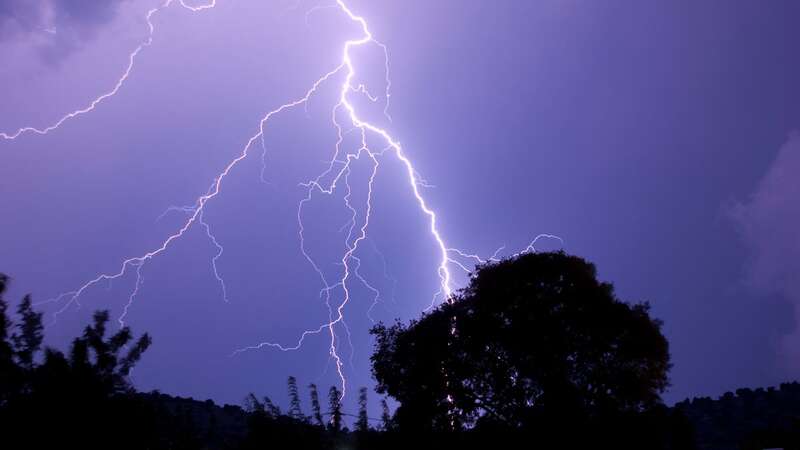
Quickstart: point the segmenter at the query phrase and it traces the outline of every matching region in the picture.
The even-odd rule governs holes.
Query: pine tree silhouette
[[[321,411],[321,407],[317,387],[315,384],[311,383],[309,386],[311,401],[311,405],[314,423],[321,426],[324,426],[324,423]]]
[[[330,387],[329,394],[329,413],[331,418],[330,420],[329,427],[332,431],[337,432],[341,431],[342,425],[341,396],[341,394],[335,385]]]
[[[304,421],[305,417],[302,412],[298,390],[296,378],[293,376],[289,376],[287,381],[288,391],[290,402],[288,413],[289,416],[294,419]]]
[[[367,406],[367,388],[362,386],[359,390],[359,395],[358,400],[359,408],[357,421],[356,426],[357,431],[362,432],[368,431],[369,427],[368,423]]]
[[[382,428],[385,432],[392,428],[392,420],[388,404],[385,398],[381,400],[381,404],[382,412],[381,416]]]

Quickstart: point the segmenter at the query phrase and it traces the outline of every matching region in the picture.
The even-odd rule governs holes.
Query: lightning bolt
[[[32,133],[40,135],[45,135],[57,129],[63,124],[69,120],[93,111],[98,106],[106,100],[114,96],[121,89],[132,73],[137,58],[144,49],[152,44],[155,31],[155,27],[152,21],[153,16],[173,4],[176,0],[165,0],[161,5],[149,10],[145,16],[148,29],[148,36],[128,55],[128,63],[125,70],[117,80],[112,89],[93,99],[87,106],[67,113],[51,125],[41,128],[27,126],[20,128],[13,132],[0,132],[0,138],[7,140],[14,140],[26,133]],[[192,12],[197,12],[216,7],[216,0],[211,0],[208,4],[194,6],[187,4],[185,0],[177,0],[178,4],[183,8]]]
[[[172,244],[182,237],[196,224],[203,228],[207,237],[217,250],[211,261],[213,273],[220,286],[224,301],[228,301],[226,285],[216,265],[224,250],[204,218],[205,207],[220,193],[225,181],[239,163],[246,159],[255,145],[260,141],[262,170],[260,178],[263,183],[268,154],[265,139],[265,129],[272,117],[302,105],[305,109],[309,99],[327,83],[341,77],[338,99],[331,111],[331,123],[338,133],[332,155],[325,170],[316,177],[300,185],[306,194],[297,207],[299,250],[319,278],[322,287],[319,294],[328,310],[328,320],[317,327],[303,331],[292,345],[265,341],[234,350],[233,355],[264,348],[271,348],[286,352],[301,349],[307,337],[325,334],[328,338],[329,359],[334,361],[344,397],[347,384],[337,330],[340,326],[346,334],[351,347],[351,363],[353,352],[350,331],[345,320],[345,309],[352,299],[353,283],[359,283],[373,294],[372,303],[367,313],[370,320],[372,310],[381,298],[380,292],[360,272],[362,261],[357,254],[367,239],[373,205],[373,189],[382,159],[392,157],[401,164],[409,187],[419,209],[428,220],[428,230],[438,256],[436,270],[440,284],[431,302],[432,308],[438,298],[450,302],[457,287],[450,267],[469,273],[466,260],[481,264],[496,260],[503,247],[487,258],[447,246],[439,227],[439,218],[423,196],[421,189],[432,186],[422,179],[401,145],[387,130],[363,118],[352,102],[351,96],[362,96],[373,102],[381,101],[363,83],[355,84],[357,70],[351,55],[356,48],[374,45],[383,53],[385,66],[384,115],[391,122],[388,107],[390,95],[389,54],[386,46],[374,38],[365,19],[352,11],[343,0],[336,0],[335,4],[327,6],[344,14],[360,31],[360,37],[344,42],[340,63],[315,81],[303,95],[268,112],[260,118],[256,132],[247,140],[237,156],[215,177],[209,189],[190,206],[172,207],[165,212],[174,211],[184,212],[187,216],[182,225],[155,248],[143,254],[124,259],[116,272],[101,274],[73,290],[41,303],[64,303],[53,315],[53,320],[73,305],[79,306],[79,299],[87,290],[104,281],[110,281],[123,277],[132,269],[136,276],[134,287],[117,322],[122,326],[143,282],[142,270],[149,261],[167,251]],[[307,247],[303,219],[305,206],[318,196],[332,196],[340,187],[344,189],[343,203],[351,216],[343,228],[346,232],[340,261],[341,275],[330,281]],[[5,139],[15,139],[26,132],[45,134],[56,129],[68,120],[91,111],[103,101],[115,95],[129,77],[138,54],[152,43],[154,31],[152,16],[176,1],[168,0],[146,14],[150,35],[130,54],[128,67],[112,90],[98,97],[87,107],[67,114],[54,124],[45,128],[24,127],[11,134],[0,134]],[[364,162],[370,168],[363,208],[353,204],[350,180],[354,164]],[[359,133],[360,145],[355,151],[348,152],[343,149],[345,134],[353,131]],[[216,1],[200,6],[189,6],[182,0],[177,1],[184,8],[196,12],[215,7]],[[557,236],[543,234],[538,236],[520,253],[534,251],[536,242],[542,238],[561,239]],[[367,143],[371,138],[380,141],[379,149],[374,149]]]
[[[333,358],[342,386],[342,397],[346,394],[346,380],[337,344],[336,326],[341,323],[349,335],[344,316],[344,309],[351,300],[351,279],[360,281],[378,296],[378,292],[359,274],[360,260],[355,255],[367,235],[372,207],[373,184],[380,164],[378,159],[388,152],[392,153],[405,167],[409,185],[420,209],[429,218],[429,230],[440,253],[440,259],[437,270],[440,281],[440,292],[446,299],[452,296],[452,286],[447,247],[437,225],[437,215],[428,205],[420,190],[422,186],[416,170],[404,152],[399,142],[384,129],[361,118],[350,100],[351,93],[364,95],[373,102],[377,100],[363,84],[354,85],[353,81],[356,76],[356,69],[351,56],[352,49],[371,44],[377,45],[384,53],[386,70],[386,98],[389,98],[388,52],[386,46],[374,38],[365,19],[357,15],[341,0],[337,0],[336,5],[349,19],[360,27],[362,34],[360,38],[345,41],[342,62],[338,69],[346,72],[340,91],[338,102],[332,109],[332,121],[338,136],[333,157],[327,169],[315,179],[303,184],[308,190],[307,197],[301,201],[298,210],[299,235],[301,252],[318,274],[324,286],[325,302],[329,311],[329,322],[319,328],[305,331],[294,346],[286,347],[270,342],[264,342],[237,350],[235,354],[268,346],[283,350],[299,348],[307,335],[320,333],[326,327],[330,339],[329,354]],[[346,186],[345,205],[352,214],[345,243],[346,250],[341,259],[343,274],[336,284],[330,285],[318,265],[306,250],[302,214],[304,205],[312,199],[314,193],[332,195],[340,181]],[[366,211],[361,219],[361,227],[357,226],[358,213],[350,203],[351,188],[348,182],[352,163],[364,157],[373,163],[367,187]],[[345,114],[350,125],[360,131],[361,145],[355,155],[349,154],[342,158],[343,129],[336,116],[341,110]],[[373,151],[367,144],[367,134],[377,135],[384,143],[385,147],[379,151]],[[330,303],[330,294],[333,289],[341,289],[344,297],[334,309]],[[327,185],[323,185],[321,180],[334,173],[333,180]],[[389,118],[386,106],[383,113]],[[337,173],[334,167],[341,165]]]

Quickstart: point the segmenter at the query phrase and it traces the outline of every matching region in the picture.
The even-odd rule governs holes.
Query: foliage
[[[372,361],[379,392],[389,394],[401,403],[395,417],[401,428],[436,431],[457,430],[475,426],[551,430],[568,423],[574,428],[602,416],[646,411],[660,404],[660,393],[668,386],[669,355],[667,342],[660,330],[661,322],[650,318],[648,304],[629,305],[617,299],[610,284],[597,281],[595,267],[581,258],[558,253],[528,253],[506,260],[481,266],[466,288],[453,297],[453,301],[408,324],[379,325],[373,328],[376,344]]]
[[[300,401],[296,378],[290,375],[287,382],[289,396],[290,402],[288,414],[291,417],[297,420],[305,420],[305,416],[303,414]]]
[[[10,448],[11,443],[20,443],[27,448],[56,448],[78,446],[82,448],[107,448],[110,443],[115,443],[116,448],[161,448],[162,444],[174,446],[179,440],[174,434],[157,432],[162,415],[151,405],[135,397],[127,376],[152,342],[147,334],[135,340],[129,328],[123,328],[110,336],[106,336],[108,313],[103,311],[95,313],[92,324],[86,327],[82,335],[74,339],[67,354],[52,348],[42,349],[43,335],[42,314],[34,311],[30,296],[25,296],[17,308],[18,321],[14,322],[9,316],[7,304],[3,297],[10,278],[0,273],[0,421],[3,425],[3,448]],[[126,427],[129,422],[137,423],[138,429],[132,436]]]
[[[316,385],[312,383],[309,386],[311,402],[312,412],[312,416],[315,424],[319,426],[324,426],[321,410],[318,391]]]
[[[127,377],[152,342],[147,334],[135,339],[127,327],[108,335],[109,312],[100,311],[65,353],[45,347],[41,314],[35,311],[30,296],[19,302],[14,322],[2,297],[9,279],[0,273],[0,444],[4,448],[73,448],[253,450],[267,448],[322,449],[403,449],[411,447],[444,449],[558,447],[598,448],[609,442],[617,448],[692,449],[691,428],[682,410],[661,407],[659,394],[666,385],[668,351],[657,321],[650,319],[646,305],[626,305],[615,298],[610,285],[595,281],[594,267],[579,258],[558,254],[529,255],[481,267],[468,288],[457,295],[453,304],[443,306],[408,325],[377,326],[373,368],[380,392],[393,396],[400,404],[393,416],[385,397],[380,401],[380,424],[370,428],[366,388],[359,389],[357,415],[343,411],[342,394],[334,385],[328,392],[328,410],[323,413],[316,384],[309,385],[311,416],[303,414],[296,378],[287,379],[289,403],[285,414],[269,397],[247,396],[244,409],[153,393],[136,394]],[[356,432],[350,432],[345,423],[354,424]]]
[[[800,449],[800,382],[781,383],[777,388],[773,387],[752,389],[744,388],[732,392],[728,392],[716,399],[701,397],[685,400],[676,404],[673,409],[682,413],[695,426],[698,448],[702,450],[710,449],[739,448],[745,450],[768,448]]]
[[[330,416],[329,428],[334,432],[339,432],[342,428],[342,408],[341,401],[342,395],[336,386],[331,386],[329,390],[329,408],[328,412]]]
[[[357,420],[356,425],[356,430],[361,433],[367,432],[369,428],[368,418],[367,411],[367,387],[363,387],[359,389],[359,394],[358,401],[359,407]]]
[[[386,399],[381,399],[381,426],[384,431],[389,431],[393,429],[392,422],[392,417]]]

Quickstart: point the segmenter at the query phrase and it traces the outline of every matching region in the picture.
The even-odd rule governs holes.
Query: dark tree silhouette
[[[379,391],[401,402],[393,418],[385,398],[381,400],[381,428],[369,429],[366,388],[358,389],[358,414],[342,411],[342,393],[334,385],[328,392],[328,410],[323,414],[316,384],[310,384],[311,417],[303,416],[296,379],[288,377],[289,406],[285,415],[268,397],[247,396],[246,409],[161,395],[136,393],[127,377],[151,343],[147,334],[136,340],[128,328],[108,333],[109,313],[100,310],[66,353],[43,347],[42,315],[34,310],[29,296],[20,301],[13,321],[3,297],[9,278],[0,273],[0,448],[165,449],[241,450],[271,448],[318,449],[404,449],[410,447],[452,449],[533,447],[546,448],[692,449],[694,440],[689,421],[715,426],[703,436],[726,428],[719,423],[735,423],[722,416],[715,422],[706,421],[709,408],[669,409],[660,404],[659,393],[666,387],[670,356],[658,322],[649,317],[647,305],[628,305],[617,300],[610,285],[596,281],[593,265],[562,253],[527,255],[480,267],[467,289],[455,295],[453,304],[444,305],[409,325],[375,326],[376,350],[372,360]],[[791,424],[777,428],[755,428],[735,440],[749,439],[748,445],[800,441],[800,427]],[[758,396],[742,390],[741,397],[746,409],[760,405]],[[344,427],[343,416],[354,417],[355,433]],[[722,399],[727,411],[732,401],[727,396]]]
[[[268,415],[272,417],[278,417],[282,415],[282,412],[279,406],[275,405],[271,398],[267,396],[263,396],[264,404],[264,408]]]
[[[24,442],[25,448],[54,448],[56,440],[59,447],[102,448],[112,445],[118,448],[160,448],[156,442],[169,446],[177,442],[165,434],[156,440],[157,411],[136,396],[128,380],[129,373],[152,342],[146,333],[136,341],[127,326],[110,336],[106,336],[106,326],[109,319],[108,312],[95,312],[92,325],[86,327],[82,335],[71,342],[68,355],[51,348],[42,349],[43,335],[42,314],[33,310],[31,298],[26,295],[17,308],[17,323],[9,319],[3,294],[8,283],[8,277],[0,274],[0,421],[3,425],[2,446],[11,442]],[[114,440],[127,433],[122,429],[130,420],[137,420],[140,431],[120,442]]]
[[[3,298],[9,279],[5,274],[0,273],[0,407],[4,407],[18,390],[19,380],[19,369],[14,359],[14,347],[10,341],[10,330],[12,323],[9,319],[7,313],[7,304]]]
[[[94,324],[86,327],[82,338],[78,338],[73,341],[70,354],[70,365],[77,370],[84,370],[93,375],[100,386],[112,393],[122,393],[132,391],[127,378],[131,370],[151,344],[150,335],[144,334],[134,344],[129,346],[133,338],[131,331],[127,326],[105,340],[106,329],[109,318],[109,311],[99,311],[93,315]],[[58,353],[50,351],[46,356],[45,365],[49,358],[59,359]],[[124,348],[128,348],[127,353],[123,356],[119,354]]]
[[[20,322],[16,324],[17,331],[12,335],[11,339],[16,351],[16,357],[19,365],[25,370],[29,371],[33,369],[34,365],[34,355],[40,351],[43,337],[42,313],[35,312],[32,308],[31,296],[26,295],[20,304],[17,313],[20,318]]]
[[[302,411],[296,378],[293,376],[289,376],[287,381],[288,391],[290,403],[289,407],[288,414],[291,418],[298,420],[305,420],[305,417]]]
[[[381,426],[383,431],[388,431],[392,429],[392,417],[386,399],[381,399]]]
[[[329,403],[329,411],[330,419],[329,428],[335,432],[339,432],[342,428],[341,392],[335,386],[331,386],[328,397]]]
[[[261,402],[252,392],[245,400],[245,408],[247,412],[247,431],[245,435],[235,448],[240,449],[286,448],[307,449],[314,449],[329,448],[325,442],[324,427],[310,424],[305,420],[299,420],[294,416],[281,414],[279,409],[273,405],[270,399],[265,396]]]
[[[358,405],[359,405],[358,414],[356,425],[356,430],[363,433],[369,430],[367,407],[367,403],[368,399],[367,394],[367,388],[362,386],[359,390]]]
[[[499,262],[479,266],[468,287],[456,294],[451,304],[445,304],[410,324],[378,325],[371,330],[377,340],[372,360],[378,391],[392,396],[401,402],[395,417],[401,427],[420,429],[457,429],[474,425],[513,428],[546,427],[548,423],[576,423],[605,415],[640,412],[660,404],[660,393],[668,386],[669,355],[667,342],[660,330],[661,322],[650,318],[648,304],[629,305],[617,299],[611,284],[599,282],[593,265],[578,257],[555,253],[529,253]]]
[[[323,426],[324,424],[321,409],[317,387],[315,384],[311,383],[309,386],[311,402],[312,414],[315,425]]]
[[[256,395],[251,392],[245,398],[244,403],[244,407],[247,412],[253,414],[258,413],[262,413],[267,414],[267,410],[264,403],[257,398]]]

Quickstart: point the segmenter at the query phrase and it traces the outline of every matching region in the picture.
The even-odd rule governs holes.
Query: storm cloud
[[[116,15],[119,5],[126,0],[0,0],[0,42],[10,42],[21,40],[34,42],[44,59],[49,62],[57,62],[86,42],[94,38],[101,27],[111,21]]]
[[[738,204],[732,209],[732,215],[750,252],[752,258],[748,267],[748,281],[755,290],[765,295],[777,295],[790,301],[794,307],[795,323],[800,323],[800,242],[800,185],[797,181],[800,170],[800,133],[795,131],[780,149],[774,161],[748,200]],[[800,328],[795,326],[794,331],[782,339],[781,348],[784,363],[797,361],[800,354]],[[790,364],[792,369],[797,369],[794,362]]]

